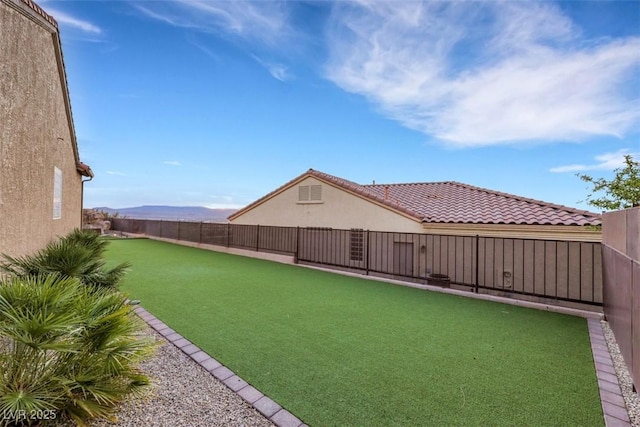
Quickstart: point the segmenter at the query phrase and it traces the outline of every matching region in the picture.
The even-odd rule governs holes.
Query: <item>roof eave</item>
[[[555,226],[588,227],[601,226],[603,222],[599,219],[594,219],[590,220],[588,219],[578,222],[575,221],[563,223],[553,222],[555,223],[547,222],[543,223],[539,222],[533,222],[529,223],[523,222],[499,222],[477,221],[435,221],[424,217],[421,221],[422,224],[457,224],[490,225],[501,225],[524,226]]]
[[[86,177],[93,178],[94,174],[90,166],[80,162],[77,166],[77,170],[80,174],[81,175]]]

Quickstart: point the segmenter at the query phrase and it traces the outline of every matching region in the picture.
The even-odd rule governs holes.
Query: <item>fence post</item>
[[[200,222],[199,231],[199,236],[198,243],[202,244],[202,236],[203,222]]]
[[[294,258],[294,263],[297,264],[298,264],[299,258],[299,250],[300,232],[300,228],[298,225],[296,228],[296,242]]]
[[[259,243],[260,231],[260,227],[259,223],[256,227],[256,252],[260,251],[259,250]]]
[[[479,235],[476,235],[476,242],[475,263],[475,287],[474,291],[477,295],[479,287]]]
[[[229,247],[230,245],[230,230],[231,224],[229,223],[227,223],[226,232],[226,246]]]
[[[366,233],[367,244],[366,255],[365,265],[366,275],[369,275],[370,257],[370,247],[371,249],[370,240],[370,230],[367,230]]]

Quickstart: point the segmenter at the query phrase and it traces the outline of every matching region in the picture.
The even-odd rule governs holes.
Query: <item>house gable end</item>
[[[242,216],[272,200],[276,197],[282,197],[283,193],[294,189],[298,195],[298,187],[303,186],[323,185],[327,188],[339,191],[351,197],[355,197],[376,209],[382,209],[392,215],[397,216],[399,221],[408,220],[415,224],[421,224],[422,217],[416,215],[399,205],[390,201],[385,202],[369,192],[364,187],[352,182],[334,176],[310,169],[308,171],[297,177],[242,209],[229,216],[228,220],[232,222],[239,219]],[[310,201],[306,202],[290,197],[289,203],[293,203],[302,204],[307,203],[311,204],[319,202]],[[375,227],[377,230],[381,227]]]

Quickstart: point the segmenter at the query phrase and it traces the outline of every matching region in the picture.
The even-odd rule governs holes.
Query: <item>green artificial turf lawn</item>
[[[504,425],[509,426],[595,426],[604,424],[585,319],[432,292],[255,259],[219,253],[150,240],[112,240],[108,253],[109,262],[130,261],[133,266],[122,287],[132,298],[140,299],[143,307],[311,426],[426,426]]]

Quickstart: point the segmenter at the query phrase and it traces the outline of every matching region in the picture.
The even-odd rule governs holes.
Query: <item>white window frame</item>
[[[62,189],[63,185],[62,171],[58,167],[54,167],[53,196],[53,220],[62,219]]]

